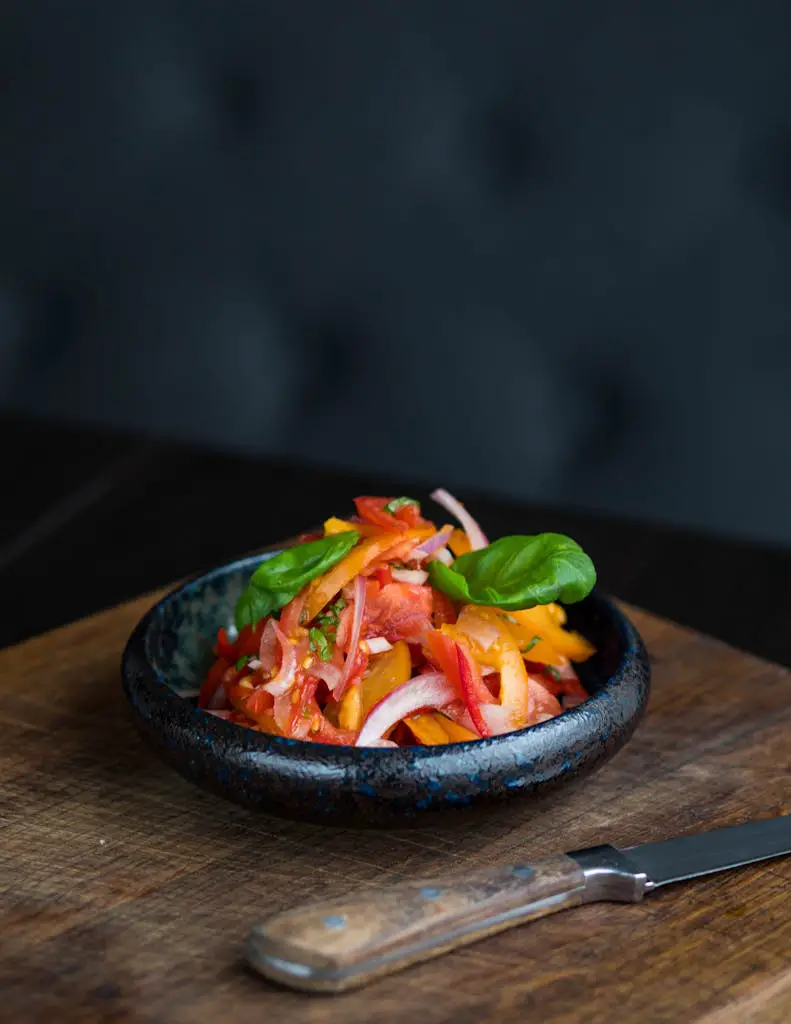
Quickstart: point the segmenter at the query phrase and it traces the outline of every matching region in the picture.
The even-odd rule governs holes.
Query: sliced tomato
[[[337,745],[353,746],[357,735],[355,732],[335,727],[322,713],[319,727],[315,732],[311,732],[307,738],[315,742]]]
[[[287,637],[293,635],[300,623],[300,617],[305,604],[307,594],[304,589],[284,607],[280,615],[280,628]]]
[[[570,665],[553,673],[546,665],[535,662],[526,661],[526,667],[532,679],[538,679],[542,687],[555,697],[565,696],[587,700],[589,695]]]
[[[438,590],[432,588],[432,592],[433,608],[431,617],[433,627],[438,628],[444,624],[454,624],[457,620],[457,613],[452,602],[445,594]]]
[[[549,718],[555,717],[562,712],[562,708],[557,698],[546,685],[547,677],[539,677],[529,676],[528,687],[528,724],[532,725]]]
[[[362,521],[381,528],[391,532],[405,532],[409,527],[409,523],[385,510],[385,506],[393,499],[386,497],[361,496],[354,499],[355,505]]]
[[[434,525],[432,523],[421,516],[418,505],[410,503],[400,506],[394,514],[396,518],[406,523],[410,529],[416,529]]]
[[[420,585],[391,582],[372,592],[368,591],[363,632],[364,637],[383,636],[393,644],[401,639],[416,638],[429,628],[433,606],[433,599],[431,588],[425,585]]]
[[[258,686],[248,696],[245,703],[245,709],[249,716],[257,720],[265,715],[271,717],[274,706],[274,699],[273,695],[264,689],[263,686]]]

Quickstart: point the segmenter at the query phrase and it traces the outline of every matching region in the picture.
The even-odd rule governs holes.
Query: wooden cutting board
[[[119,659],[126,637],[153,597],[147,597],[0,653],[0,1020],[22,1024],[30,1021],[222,1024],[226,1022],[498,1022],[694,1022],[698,1024],[791,1021],[791,858],[663,890],[638,905],[592,905],[518,928],[343,997],[304,996],[273,987],[244,968],[239,947],[252,922],[295,903],[408,878],[519,860],[603,842],[626,845],[791,811],[791,674],[646,613],[633,612],[654,661],[654,690],[649,714],[626,749],[590,779],[535,803],[506,807],[479,825],[457,824],[413,832],[363,833],[325,829],[256,816],[198,791],[155,760],[130,726],[119,682]]]

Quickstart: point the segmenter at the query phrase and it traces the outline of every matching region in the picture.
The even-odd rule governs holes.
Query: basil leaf
[[[270,594],[260,591],[249,585],[238,600],[235,611],[235,624],[239,631],[247,625],[253,625],[261,619],[271,614],[275,609]]]
[[[546,533],[533,536],[511,536],[498,539],[487,547],[458,557],[450,567],[434,559],[429,564],[432,585],[458,602],[496,606],[506,610],[518,610],[559,601],[568,604],[578,602],[589,594],[596,582],[596,573],[592,561],[573,539],[560,534]]]
[[[322,630],[318,628],[314,627],[309,630],[309,645],[312,650],[317,653],[322,661],[331,661],[333,654],[332,645]]]
[[[359,540],[361,536],[355,531],[347,531],[288,548],[261,563],[252,576],[236,607],[236,627],[240,629],[278,611],[291,601],[307,583],[322,575],[343,559]]]
[[[243,655],[236,661],[235,667],[237,671],[241,671],[248,663],[252,659],[252,655]]]
[[[420,511],[420,503],[416,500],[409,497],[403,496],[392,499],[384,505],[384,510],[392,515],[400,508],[409,505],[414,505],[416,508],[419,515]]]

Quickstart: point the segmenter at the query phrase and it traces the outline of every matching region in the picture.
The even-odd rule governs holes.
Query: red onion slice
[[[278,639],[275,627],[275,619],[270,619],[267,623],[262,632],[259,648],[259,658],[260,666],[268,673],[273,670],[277,662],[277,655]]]
[[[420,569],[392,569],[391,573],[393,580],[397,582],[418,585],[424,584],[428,578],[428,573]]]
[[[438,561],[439,561],[448,566],[452,565],[454,560],[453,556],[447,547],[442,547],[433,554],[433,558]]]
[[[364,577],[358,574],[353,585],[354,614],[346,657],[340,681],[333,691],[333,697],[337,700],[341,697],[348,681],[357,658],[365,608],[366,596],[366,583]]]
[[[489,541],[476,521],[461,503],[452,495],[444,489],[437,489],[431,494],[431,498],[455,517],[466,532],[472,550],[478,550],[488,546]]]
[[[312,664],[308,671],[313,676],[324,681],[332,693],[339,686],[342,676],[342,672],[341,668],[330,662],[325,662],[318,660]]]
[[[481,704],[479,708],[481,715],[486,723],[491,735],[500,735],[514,731],[514,727],[510,711],[499,704]]]
[[[385,733],[404,718],[428,708],[440,708],[457,698],[456,688],[440,673],[421,675],[409,680],[392,690],[373,706],[364,722],[355,745],[359,747],[372,745],[384,738]]]
[[[434,534],[421,544],[412,550],[408,557],[408,561],[419,561],[446,545],[449,540],[452,533],[452,527],[448,526]]]
[[[227,719],[231,717],[232,712],[229,710],[206,708],[206,713],[214,716],[221,719]]]
[[[277,697],[283,694],[291,688],[295,680],[297,663],[295,648],[281,630],[275,620],[270,620],[277,640],[280,645],[282,654],[279,672],[273,679],[263,684],[265,690]]]

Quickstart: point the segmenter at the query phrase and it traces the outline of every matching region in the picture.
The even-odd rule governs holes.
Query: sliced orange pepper
[[[448,543],[454,556],[457,557],[470,552],[471,548],[468,536],[465,531],[459,528],[454,528]]]
[[[398,641],[391,650],[372,659],[371,666],[362,681],[362,717],[365,718],[372,707],[388,693],[409,679],[412,673],[411,655],[406,641]]]

